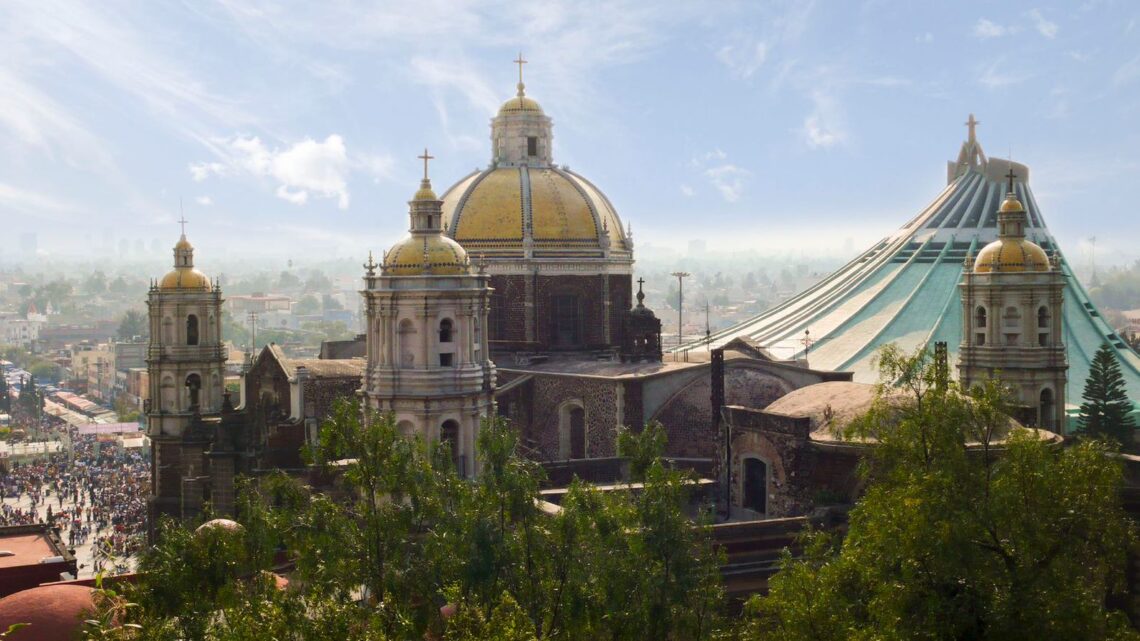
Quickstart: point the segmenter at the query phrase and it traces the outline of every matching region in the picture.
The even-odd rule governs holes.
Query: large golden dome
[[[566,169],[552,167],[496,167],[469,175],[447,191],[443,197],[443,223],[447,234],[470,250],[479,250],[490,254],[520,250],[528,240],[536,252],[547,250],[599,251],[605,247],[619,251],[630,249],[620,218],[606,197],[588,180]]]
[[[396,243],[387,254],[383,267],[384,274],[398,276],[421,275],[458,275],[470,273],[470,267],[467,253],[459,243],[438,233],[432,234],[412,233]]]

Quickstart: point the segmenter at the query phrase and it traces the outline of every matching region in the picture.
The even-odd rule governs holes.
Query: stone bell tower
[[[371,257],[366,267],[364,296],[367,316],[366,351],[367,364],[362,391],[369,408],[394,415],[402,432],[449,444],[455,466],[461,475],[472,476],[480,469],[475,457],[475,443],[481,420],[492,412],[495,371],[488,349],[487,322],[492,291],[487,273],[474,270],[463,246],[443,234],[441,202],[433,191],[427,173],[428,152],[424,152],[424,179],[410,204],[410,233],[385,253],[378,275]]]
[[[223,405],[225,350],[221,337],[222,299],[220,287],[193,266],[193,247],[187,239],[184,231],[174,249],[174,269],[151,285],[147,299],[150,333],[147,357],[150,396],[146,410],[147,431],[152,443],[152,491],[151,518],[166,514],[181,517],[193,516],[200,508],[204,497],[199,487],[206,472],[203,453],[209,446],[210,432],[202,426],[202,418],[219,416]]]
[[[968,257],[960,287],[963,319],[963,331],[958,364],[960,382],[967,389],[987,378],[998,377],[1008,386],[1017,404],[1016,418],[1027,424],[1063,434],[1065,430],[1065,406],[1068,363],[1065,350],[1062,306],[1065,278],[1057,256],[1050,258],[1042,248],[1026,238],[1027,214],[1014,189],[1014,174],[1010,169],[1008,193],[998,212],[999,238],[983,248],[973,261]]]

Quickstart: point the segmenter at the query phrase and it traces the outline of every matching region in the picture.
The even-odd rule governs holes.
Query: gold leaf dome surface
[[[1047,271],[1051,268],[1048,256],[1041,247],[1026,239],[1000,239],[992,242],[982,249],[975,260],[974,269],[975,273],[1043,271]]]
[[[502,250],[522,250],[525,236],[532,241],[536,249],[563,250],[599,250],[608,242],[610,248],[620,250],[628,249],[620,218],[604,194],[586,179],[565,169],[550,167],[497,167],[470,175],[448,190],[443,197],[443,224],[449,235],[469,249]]]
[[[407,236],[393,245],[386,258],[383,270],[386,275],[400,276],[419,275],[460,275],[470,273],[469,263],[467,253],[459,243],[438,233],[432,234],[415,233]]]
[[[158,287],[162,290],[209,290],[212,286],[209,278],[204,274],[196,269],[181,267],[168,272],[159,282]]]
[[[537,101],[524,95],[520,95],[509,99],[503,103],[498,112],[500,116],[517,113],[530,113],[543,114],[543,110]]]

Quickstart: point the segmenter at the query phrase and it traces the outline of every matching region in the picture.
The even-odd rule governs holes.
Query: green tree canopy
[[[706,527],[689,519],[691,479],[662,465],[653,451],[661,436],[652,430],[644,443],[626,443],[646,458],[643,487],[637,492],[605,492],[575,482],[557,509],[540,501],[541,468],[519,455],[516,432],[498,418],[485,421],[476,437],[481,471],[476,479],[460,478],[453,466],[451,445],[402,435],[393,417],[361,412],[358,405],[339,401],[309,454],[316,468],[339,479],[337,496],[321,494],[279,474],[240,491],[238,518],[243,530],[206,539],[167,521],[159,545],[144,554],[141,580],[129,595],[142,606],[129,614],[129,622],[141,624],[146,639],[402,639],[501,640],[560,639],[710,639],[718,627],[721,598],[719,564]],[[296,563],[295,588],[280,594],[256,579],[272,564],[275,548],[282,548]],[[281,615],[293,628],[266,618]]]
[[[1129,447],[1133,445],[1133,437],[1136,427],[1132,414],[1132,403],[1127,396],[1123,377],[1120,366],[1112,349],[1105,343],[1099,348],[1094,357],[1082,396],[1083,400],[1078,420],[1078,431],[1094,438],[1111,439],[1118,443]]]
[[[1030,430],[1009,431],[1002,386],[994,380],[984,385],[969,399],[952,385],[945,389],[933,386],[934,374],[925,353],[909,357],[889,348],[880,356],[884,385],[877,404],[851,431],[878,441],[862,471],[869,488],[850,514],[849,530],[842,543],[823,532],[807,535],[803,559],[785,558],[782,570],[770,582],[770,596],[751,600],[744,636],[785,640],[954,639],[1002,640],[1139,638],[1122,613],[1105,610],[1106,596],[1123,587],[1126,552],[1135,537],[1119,500],[1123,471],[1102,443],[1090,440],[1065,449],[1036,437]]]
[[[126,311],[120,320],[116,335],[119,340],[127,341],[136,337],[149,338],[149,325],[147,317],[143,312],[132,309]]]

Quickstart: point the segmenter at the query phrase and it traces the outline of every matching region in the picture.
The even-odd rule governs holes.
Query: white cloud
[[[348,176],[354,167],[363,167],[377,177],[390,169],[391,163],[378,156],[369,156],[357,163],[350,161],[343,138],[336,134],[330,134],[322,143],[308,138],[283,149],[270,149],[257,137],[238,137],[218,143],[226,154],[225,162],[196,163],[189,166],[194,180],[203,180],[210,175],[244,174],[271,178],[279,183],[275,191],[276,196],[289,202],[300,205],[307,203],[311,195],[336,200],[339,208],[345,209],[349,206]]]
[[[1011,33],[1011,30],[982,17],[973,27],[973,35],[979,38],[986,39],[1000,37]]]
[[[695,190],[690,186],[686,184],[681,184],[679,188],[681,193],[686,197],[693,197],[695,194]]]
[[[705,170],[705,174],[727,202],[733,203],[738,201],[744,189],[744,179],[751,175],[749,171],[729,163],[725,163]]]
[[[934,38],[933,34],[930,32],[926,32],[915,37],[915,42],[922,43],[929,43],[933,42]]]
[[[0,182],[0,207],[3,207],[23,212],[34,212],[38,214],[51,213],[65,213],[78,211],[78,207],[74,204],[51,196],[23,189],[4,183]]]
[[[990,89],[998,89],[1021,83],[1027,78],[1023,75],[1020,75],[1003,68],[1007,65],[1004,60],[999,60],[983,68],[977,82]]]
[[[811,95],[814,107],[811,113],[806,116],[800,131],[809,148],[814,149],[827,149],[845,142],[847,138],[841,110],[835,98],[822,91],[816,91]]]
[[[195,198],[195,202],[201,206],[207,207],[214,205],[213,201],[211,197],[207,195],[203,195]]]
[[[1140,55],[1126,62],[1115,71],[1112,77],[1112,82],[1114,86],[1118,88],[1130,84],[1140,78]]]
[[[222,175],[225,171],[225,167],[222,163],[214,162],[201,162],[197,163],[191,163],[188,167],[195,182],[201,182],[208,178],[211,174]]]
[[[1033,20],[1035,27],[1040,34],[1045,37],[1051,39],[1057,35],[1059,28],[1057,24],[1046,19],[1040,11],[1036,8],[1028,11],[1028,16]]]
[[[743,78],[749,78],[762,67],[767,58],[768,46],[764,41],[748,41],[740,43],[724,45],[717,51],[716,56],[719,61],[726,66],[737,76]]]

